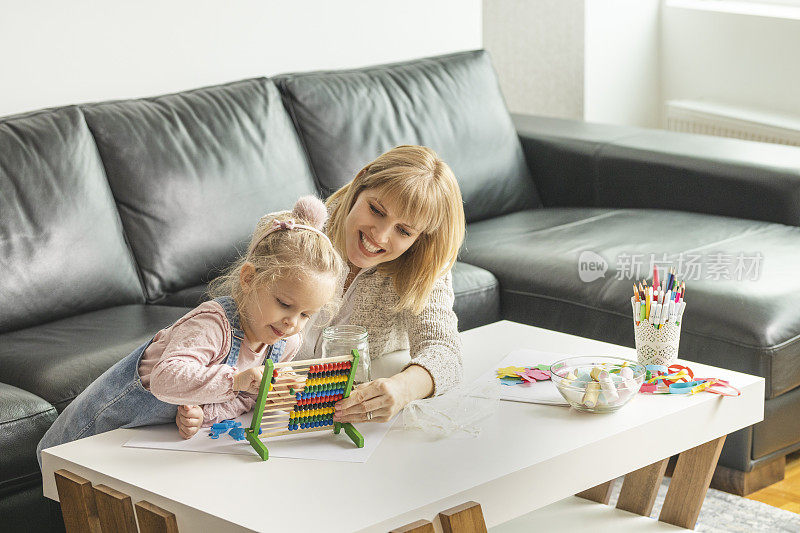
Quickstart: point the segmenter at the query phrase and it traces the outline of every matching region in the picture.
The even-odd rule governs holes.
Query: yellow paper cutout
[[[518,372],[523,372],[527,369],[525,367],[509,366],[510,367],[497,368],[497,377],[500,378],[506,377],[519,378]]]

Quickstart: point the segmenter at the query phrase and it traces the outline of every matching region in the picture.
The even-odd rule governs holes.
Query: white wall
[[[707,99],[771,111],[782,112],[800,116],[800,20],[712,11],[666,5],[664,12],[663,35],[663,99]]]
[[[401,2],[369,0],[234,0],[104,0],[0,0],[0,116],[44,107],[110,99],[148,96],[257,76],[316,69],[357,67],[482,47],[481,0],[405,0]]]
[[[661,121],[660,107],[661,102],[660,19],[660,0],[587,0],[585,6],[584,121],[653,127],[660,127]]]
[[[659,122],[660,89],[659,18],[659,0],[483,0],[484,45],[491,53],[508,106],[512,112],[630,125],[657,126]]]
[[[579,119],[583,117],[584,95],[584,0],[484,0],[483,15],[484,46],[491,54],[508,107],[512,112]]]

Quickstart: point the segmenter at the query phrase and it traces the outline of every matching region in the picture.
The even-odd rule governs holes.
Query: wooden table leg
[[[174,514],[146,501],[139,501],[135,506],[139,527],[141,533],[178,533],[177,521]]]
[[[625,475],[616,508],[649,517],[652,511],[665,470],[670,459],[667,458]]]
[[[600,503],[604,504],[608,504],[610,499],[614,480],[609,481],[576,494],[575,496]]]
[[[101,531],[91,482],[64,469],[60,469],[54,473],[58,493],[64,522],[67,533],[83,533],[88,532],[97,533]]]
[[[131,497],[103,484],[94,487],[95,500],[98,512],[98,516],[103,532],[134,533],[138,533]]]
[[[724,436],[683,452],[679,455],[669,488],[659,517],[659,521],[690,529],[694,527],[707,491],[725,439]]]
[[[487,529],[480,505],[477,502],[469,501],[457,506],[443,511],[438,514],[439,519],[444,533],[486,533]]]

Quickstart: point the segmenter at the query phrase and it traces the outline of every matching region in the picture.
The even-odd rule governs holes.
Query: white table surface
[[[741,397],[727,398],[713,394],[638,396],[616,414],[592,415],[561,407],[503,402],[495,415],[482,421],[480,437],[433,440],[418,431],[406,431],[397,423],[366,464],[273,458],[263,462],[253,456],[194,453],[122,447],[137,429],[120,429],[43,451],[44,495],[58,500],[53,472],[61,468],[129,494],[135,502],[144,499],[175,513],[180,531],[210,530],[219,531],[384,531],[424,518],[432,521],[438,512],[472,499],[480,503],[489,528],[639,468],[762,420],[764,407],[764,379],[748,375],[689,362],[695,373],[726,379],[741,390]],[[633,349],[504,321],[463,332],[465,380],[471,382],[513,350],[527,348],[576,355],[615,355],[636,359]]]

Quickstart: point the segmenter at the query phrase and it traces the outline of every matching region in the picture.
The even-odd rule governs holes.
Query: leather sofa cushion
[[[800,387],[765,402],[764,420],[753,426],[752,459],[759,459],[779,450],[795,446],[800,440],[800,419],[797,415],[800,410]]]
[[[687,277],[687,307],[682,324],[680,357],[765,377],[767,398],[772,398],[800,385],[800,341],[800,314],[796,310],[800,289],[794,257],[800,244],[800,227],[676,211],[590,208],[545,208],[515,213],[469,225],[462,260],[489,270],[499,278],[504,318],[624,345],[634,345],[630,301],[633,287],[628,264],[640,253],[644,266],[634,278],[651,277],[650,253],[675,261],[682,251],[686,260],[704,263],[698,280]],[[586,283],[579,278],[578,259],[582,251],[593,251],[609,263],[605,276]],[[752,259],[743,261],[744,266],[756,266],[757,279],[733,280],[713,279],[714,263],[724,267],[717,269],[736,277],[737,255]]]
[[[7,383],[36,394],[50,403],[60,412],[95,379],[115,363],[131,352],[161,329],[170,325],[187,312],[186,308],[141,304],[116,307],[79,315],[3,335],[0,344],[0,382]]]
[[[68,107],[0,119],[0,267],[0,333],[75,314],[127,303],[141,303],[144,299],[133,260],[124,240],[121,223],[93,139],[78,108]]]
[[[207,283],[186,288],[167,296],[159,302],[159,305],[186,307],[196,307],[205,301],[210,300],[207,294],[208,288]]]
[[[425,145],[435,150],[451,167],[459,180],[468,220],[477,220],[539,205],[518,137],[507,110],[488,54],[484,51],[473,51],[363,69],[292,74],[275,78],[307,151],[318,183],[326,196],[350,181],[363,166],[382,153],[398,145],[407,144]]]
[[[458,318],[458,326],[461,331],[500,320],[500,310],[499,287],[498,281],[492,273],[478,267],[461,262],[457,262],[453,268],[453,285],[455,296],[454,310]],[[188,307],[193,307],[208,299],[206,293],[207,285],[197,285],[167,296],[159,305],[170,305]]]
[[[38,442],[57,417],[56,409],[43,399],[31,393],[4,383],[0,383],[0,454],[0,495],[19,490],[39,478],[40,472],[35,453]]]
[[[167,295],[207,281],[210,273],[225,267],[244,249],[259,218],[265,213],[291,208],[300,195],[317,194],[312,177],[295,131],[273,83],[265,79],[254,79],[159,97],[88,105],[83,108],[87,122],[96,140],[129,242],[141,271],[148,301],[157,302]]]
[[[458,318],[458,329],[462,331],[501,320],[500,305],[500,295],[499,284],[495,276],[490,272],[476,266],[457,261],[452,270],[455,297],[454,310]]]

